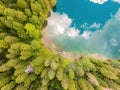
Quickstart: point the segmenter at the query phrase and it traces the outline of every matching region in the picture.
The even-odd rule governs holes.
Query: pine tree
[[[59,65],[60,64],[54,61],[51,61],[51,65],[50,65],[53,70],[56,70],[58,67]]]
[[[7,84],[0,89],[2,90],[12,90],[15,86],[16,83],[13,81],[12,81],[8,84]]]
[[[6,36],[4,40],[4,41],[10,45],[18,42],[19,41],[18,38],[11,36]]]
[[[45,68],[41,73],[41,78],[44,78],[48,76],[48,68]]]
[[[39,30],[34,28],[36,27],[32,24],[28,23],[27,23],[24,28],[25,28],[30,37],[33,38],[38,39],[39,37]]]
[[[0,15],[3,15],[5,8],[5,6],[1,4],[0,5]]]
[[[95,76],[98,81],[99,82],[101,86],[105,87],[109,87],[110,86],[106,83],[108,82],[105,82],[103,78],[99,78],[98,76]]]
[[[28,75],[27,73],[22,73],[24,74],[19,75],[15,80],[16,83],[20,83],[24,82]]]
[[[36,25],[40,25],[41,23],[39,17],[36,15],[32,15],[30,19],[29,19],[32,24]]]
[[[77,77],[81,77],[84,76],[85,72],[84,73],[83,67],[79,66],[81,65],[75,64],[75,72]]]
[[[15,12],[15,19],[19,20],[19,22],[22,22],[27,21],[27,17],[23,12],[18,10],[18,11]],[[21,0],[19,0],[19,1],[20,1]],[[20,29],[19,28],[19,30],[20,30]]]
[[[51,80],[54,78],[56,73],[55,74],[55,70],[51,69],[49,69],[48,72],[48,78]]]
[[[47,59],[46,61],[45,59],[44,66],[46,67],[50,66],[51,60]]]
[[[43,71],[44,67],[45,69],[44,65],[39,65],[41,66],[36,66],[35,69],[35,74],[39,74],[38,75]]]
[[[40,15],[40,11],[42,11],[42,9],[40,3],[36,2],[32,3],[34,2],[31,2],[31,9],[33,14],[36,15]]]
[[[8,83],[10,83],[8,82],[12,79],[9,77],[2,77],[4,78],[0,78],[0,89],[2,87]]]
[[[9,61],[4,64],[3,63],[0,67],[0,72],[3,72],[9,70],[14,67],[18,62],[19,64],[19,59],[10,59]]]
[[[56,76],[59,81],[62,81],[64,76],[64,68],[63,67],[60,67],[57,69]]]
[[[85,71],[96,71],[96,67],[95,66],[91,61],[89,58],[82,58],[81,63],[82,66]]]
[[[90,73],[88,73],[86,74],[88,78],[87,78],[89,82],[90,80],[91,84],[96,85],[94,86],[99,86],[99,82],[97,80],[95,76]]]
[[[120,65],[119,61],[115,60],[114,59],[111,63],[112,66],[116,68],[119,68],[120,70]]]
[[[23,61],[19,63],[14,66],[14,70],[15,68],[17,70],[18,68],[18,70],[27,66],[27,64],[28,66],[30,62],[28,61]]]
[[[56,4],[56,0],[49,0],[51,5],[51,6],[55,6]]]
[[[104,80],[109,84],[109,86],[115,90],[120,90],[120,86],[118,84],[111,80],[107,79]]]
[[[62,81],[61,80],[61,84],[63,88],[64,90],[65,88],[65,90],[69,88],[69,79],[67,75],[65,73]]]
[[[31,46],[27,44],[21,44],[20,49],[21,52],[20,53],[21,56],[20,57],[21,60],[25,60],[31,57],[32,55],[31,50]]]
[[[48,78],[44,78],[42,81],[42,85],[44,86],[47,85],[50,80]]]
[[[24,66],[20,68],[15,70],[14,75],[17,76],[18,76],[24,73],[26,68],[26,66]]]
[[[71,69],[69,69],[69,77],[70,79],[74,79],[75,78],[75,74],[73,70]]]
[[[27,90],[29,89],[22,84],[20,84],[16,86],[15,89],[16,90]]]
[[[21,9],[29,8],[28,2],[25,0],[17,0],[17,5],[16,6]]]
[[[42,86],[41,85],[40,90],[48,90],[48,86],[46,85],[47,86]]]
[[[20,49],[21,43],[15,43],[11,45],[10,49],[8,49],[9,54],[8,54],[5,56],[9,59],[14,59],[19,57],[20,55]]]
[[[28,76],[29,77],[25,79],[24,84],[25,87],[29,87],[33,81],[35,81],[37,77],[35,74],[31,74]]]
[[[82,90],[89,90],[87,85],[86,82],[88,82],[84,79],[82,78],[78,80],[79,85]]]
[[[5,41],[1,40],[0,41],[0,48],[4,49],[8,47],[7,43]]]
[[[68,90],[77,90],[75,83],[75,81],[71,79],[69,81],[69,86]]]
[[[100,70],[101,74],[105,77],[109,79],[113,79],[114,80],[118,79],[117,75],[110,71],[102,67]]]
[[[25,9],[25,13],[29,18],[32,14],[32,13],[30,9]]]
[[[44,63],[44,58],[39,56],[40,57],[35,58],[31,63],[32,68],[33,67],[40,66]]]

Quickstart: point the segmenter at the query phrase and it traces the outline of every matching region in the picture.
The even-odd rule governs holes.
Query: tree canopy
[[[0,0],[0,90],[102,90],[105,88],[110,88],[114,90],[120,90],[120,62],[115,60],[101,61],[103,60],[92,59],[88,57],[84,57],[72,62],[72,61],[62,57],[62,56],[54,54],[43,46],[41,42],[41,32],[52,7],[54,7],[56,3],[56,0]]]

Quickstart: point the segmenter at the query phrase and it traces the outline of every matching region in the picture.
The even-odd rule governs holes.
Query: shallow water
[[[96,53],[109,58],[116,59],[120,59],[120,51],[119,53],[120,45],[120,7],[119,0],[117,1],[119,2],[109,1],[102,3],[103,2],[95,3],[96,0],[94,0],[94,2],[92,2],[88,0],[58,0],[56,7],[56,12],[52,12],[52,13],[51,17],[48,18],[48,22],[47,31],[49,33],[49,37],[53,39],[57,44],[59,44],[64,51],[72,52],[76,54],[96,54]]]

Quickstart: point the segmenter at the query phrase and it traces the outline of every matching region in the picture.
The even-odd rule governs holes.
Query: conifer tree
[[[2,90],[12,90],[15,86],[16,83],[13,81],[12,81],[8,84],[7,84],[0,89]]]
[[[61,84],[63,88],[64,90],[65,88],[65,90],[69,88],[69,79],[67,75],[65,73],[62,81],[61,80]]]

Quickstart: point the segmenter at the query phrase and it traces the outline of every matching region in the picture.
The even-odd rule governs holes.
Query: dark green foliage
[[[54,54],[43,46],[43,44],[41,44],[41,34],[40,29],[41,31],[43,27],[44,29],[44,24],[46,23],[46,19],[50,13],[50,9],[56,4],[56,0],[0,0],[0,90],[102,90],[105,88],[111,88],[115,90],[120,90],[120,62],[111,60],[107,61],[103,61],[89,58],[90,57],[84,57],[79,60],[73,61],[69,60],[58,55]]]

